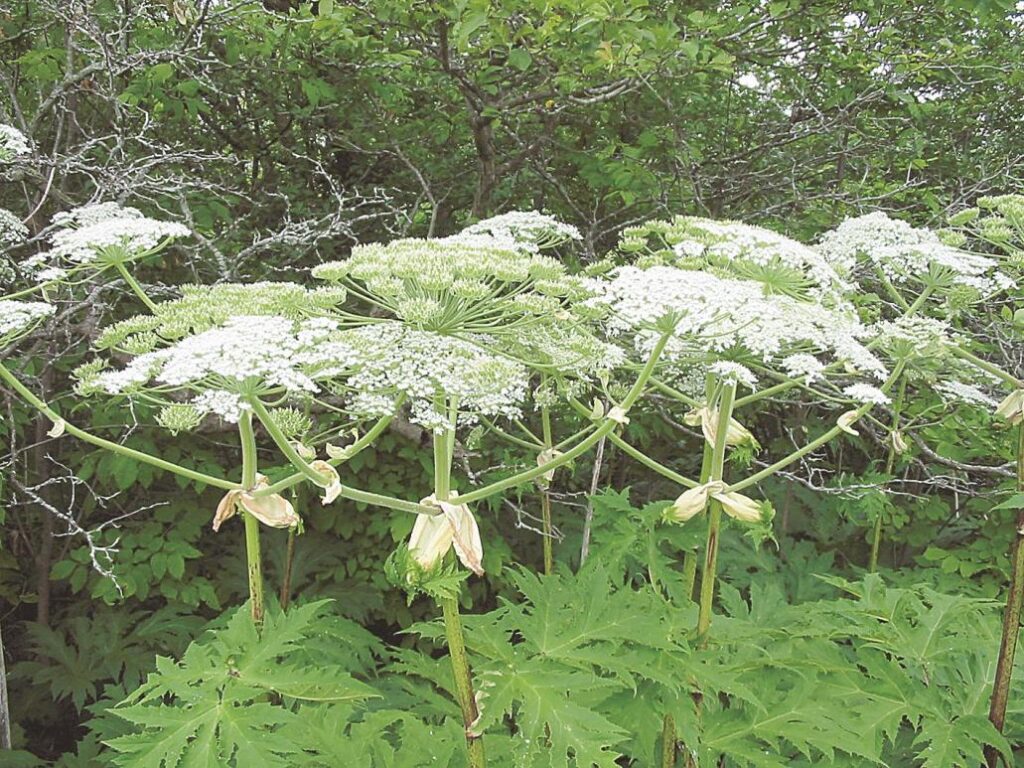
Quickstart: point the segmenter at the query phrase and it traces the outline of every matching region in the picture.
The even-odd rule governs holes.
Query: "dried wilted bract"
[[[276,528],[290,528],[298,525],[301,521],[290,502],[278,493],[265,496],[254,496],[251,491],[236,489],[227,492],[218,505],[213,522],[213,530],[217,533],[223,523],[235,515],[240,507],[265,525]],[[265,476],[259,475],[253,491],[270,486]]]
[[[1005,398],[996,409],[995,414],[1006,421],[1009,425],[1016,425],[1024,422],[1024,389],[1018,389]]]
[[[437,515],[419,514],[415,523],[408,544],[409,552],[419,565],[427,570],[436,567],[453,546],[460,561],[478,576],[483,576],[482,559],[482,543],[476,520],[468,506],[438,500],[432,495],[419,502],[424,505],[437,507],[442,512]]]
[[[727,485],[721,481],[712,481],[688,490],[678,497],[672,506],[667,509],[664,516],[666,520],[673,522],[686,522],[705,510],[710,499],[714,499],[722,504],[723,511],[728,515],[743,522],[754,523],[762,519],[763,513],[761,504],[737,492],[725,492]]]

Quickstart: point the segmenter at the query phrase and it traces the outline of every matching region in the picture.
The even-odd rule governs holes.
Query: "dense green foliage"
[[[452,234],[474,220],[510,209],[548,210],[584,234],[573,268],[605,257],[627,226],[680,213],[749,220],[808,241],[862,210],[893,210],[914,223],[938,226],[981,196],[1020,188],[1023,22],[1005,3],[659,2],[270,2],[25,0],[0,9],[0,118],[33,138],[36,162],[0,172],[0,204],[28,223],[28,241],[0,253],[0,284],[46,244],[53,214],[95,200],[117,200],[186,224],[196,233],[133,270],[154,298],[174,298],[177,283],[294,278],[310,266],[345,257],[354,243]],[[660,765],[665,715],[703,763],[745,766],[979,766],[986,743],[1009,757],[1024,744],[1024,670],[1019,659],[1004,735],[987,721],[1013,531],[1015,438],[987,409],[952,407],[932,389],[950,369],[916,364],[897,423],[886,409],[759,488],[776,512],[773,528],[725,523],[714,629],[707,644],[690,635],[698,614],[681,560],[704,547],[704,524],[665,526],[661,516],[680,488],[608,443],[600,463],[589,453],[553,476],[554,573],[543,571],[541,488],[525,483],[477,505],[487,577],[462,584],[467,643],[493,766]],[[262,636],[249,621],[243,542],[208,529],[222,491],[77,441],[47,435],[52,424],[2,386],[5,425],[0,462],[0,601],[18,766],[465,766],[464,735],[442,627],[428,598],[406,599],[389,581],[385,561],[411,532],[415,517],[346,500],[321,505],[316,489],[297,485],[286,493],[305,521],[302,536],[266,529],[262,549],[270,599]],[[140,309],[115,274],[60,305],[59,316],[0,354],[9,368],[75,424],[134,448],[221,478],[238,468],[236,437],[221,424],[180,435],[150,429],[159,407],[75,396],[73,376],[102,328]],[[341,482],[402,499],[423,499],[434,486],[429,432],[402,420],[340,467]],[[1019,289],[981,306],[950,306],[949,315],[977,354],[1020,377],[1024,339]],[[625,440],[690,478],[703,463],[678,404],[654,396],[621,431]],[[832,428],[818,406],[771,402],[742,418],[771,456],[783,455]],[[456,451],[455,487],[463,491],[521,468],[523,450],[467,442]],[[263,451],[259,469],[274,482],[293,472],[278,454]],[[579,430],[582,419],[568,410],[553,419],[559,440]],[[867,321],[883,315],[886,301],[868,293],[857,307]],[[737,447],[729,468],[759,470],[761,457]],[[877,573],[868,573],[875,525],[883,527]],[[909,447],[892,448],[898,423]]]

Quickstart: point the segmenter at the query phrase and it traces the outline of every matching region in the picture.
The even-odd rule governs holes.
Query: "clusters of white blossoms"
[[[939,278],[949,287],[969,287],[984,296],[1013,286],[1013,281],[999,270],[997,260],[965,252],[947,244],[933,231],[914,227],[906,222],[891,218],[881,211],[847,219],[835,229],[825,233],[820,239],[818,250],[837,268],[849,274],[870,278],[873,271],[878,271],[895,284]]]
[[[649,350],[669,322],[675,328],[664,352],[666,359],[696,360],[734,355],[743,360],[751,357],[772,368],[781,365],[816,377],[825,369],[810,362],[826,355],[860,372],[882,380],[886,374],[885,365],[860,341],[869,334],[851,309],[798,300],[789,296],[767,293],[763,285],[754,281],[720,277],[709,272],[656,265],[647,269],[630,266],[615,269],[605,280],[594,280],[590,286],[599,293],[585,305],[606,311],[605,324],[611,334],[634,334],[637,348],[642,352]]]
[[[583,280],[568,274],[563,264],[555,259],[519,249],[502,247],[487,239],[473,243],[410,239],[356,246],[347,260],[325,263],[312,270],[315,277],[348,285],[354,293],[409,324],[422,329],[450,333],[478,332],[498,334],[512,332],[517,320],[553,315],[562,308],[563,303],[583,296]]]
[[[496,245],[535,252],[556,246],[570,240],[578,241],[582,238],[578,229],[551,216],[534,211],[512,211],[483,220],[466,228],[459,234],[443,239],[444,242],[460,242],[474,244],[485,243],[488,238]]]
[[[105,328],[95,344],[100,349],[115,349],[132,354],[150,351],[167,341],[171,341],[221,325],[236,316],[272,315],[295,319],[312,316],[327,316],[346,299],[346,290],[338,285],[310,290],[296,283],[262,281],[248,284],[223,283],[210,286],[186,285],[180,287],[181,298],[157,304],[150,314],[132,317]]]
[[[336,320],[323,317],[297,319],[271,315],[241,315],[160,348],[139,353],[122,369],[109,370],[92,363],[79,370],[79,391],[84,393],[139,394],[160,397],[176,391],[200,414],[213,413],[234,422],[248,406],[246,398],[285,393],[291,396],[315,395],[326,389],[345,398],[347,411],[358,417],[379,417],[393,413],[401,396],[410,403],[413,421],[431,429],[442,429],[448,416],[435,410],[435,400],[447,398],[457,403],[463,415],[518,416],[528,388],[529,373],[521,365],[489,353],[466,341],[408,328],[397,322],[376,323],[345,331]],[[141,330],[134,333],[151,345],[163,342],[153,331]],[[120,347],[143,349],[143,341],[125,335]]]
[[[182,339],[164,348],[136,355],[122,370],[106,370],[90,367],[80,374],[79,391],[134,394],[152,381],[154,393],[181,391],[193,393],[191,403],[202,412],[214,412],[229,421],[236,421],[245,405],[244,398],[281,390],[291,393],[312,393],[319,390],[317,381],[337,375],[351,362],[344,347],[331,342],[338,329],[337,322],[322,318],[299,320],[263,315],[233,317],[222,325]]]
[[[21,242],[27,238],[28,234],[28,229],[15,214],[5,208],[0,208],[0,248],[9,247]]]
[[[623,230],[619,245],[621,251],[632,256],[640,266],[663,264],[696,269],[712,269],[724,275],[760,282],[773,292],[803,297],[808,296],[821,300],[839,298],[848,287],[845,276],[815,249],[765,228],[729,220],[716,220],[691,216],[677,216],[670,220],[657,220]]]
[[[25,135],[20,131],[12,126],[0,123],[0,161],[10,161],[17,157],[31,153],[31,146],[29,141]]]
[[[9,343],[19,333],[29,328],[41,320],[53,314],[56,308],[46,302],[38,302],[7,300],[0,299],[0,343]]]
[[[168,241],[190,235],[188,228],[178,223],[161,221],[147,217],[137,209],[110,202],[85,206],[56,216],[53,221],[58,227],[51,236],[51,250],[29,261],[28,266],[35,266],[64,264],[74,267],[129,260],[143,255]]]
[[[475,416],[518,418],[529,388],[529,371],[520,364],[490,352],[470,342],[430,332],[413,329],[396,322],[385,322],[344,331],[338,337],[338,342],[349,349],[354,363],[343,378],[336,379],[335,388],[349,395],[348,410],[359,416],[378,417],[393,413],[399,397],[403,396],[410,403],[411,421],[432,430],[441,431],[450,425],[449,416],[436,408],[439,401],[458,406],[460,423],[472,423]]]
[[[948,379],[935,383],[935,389],[945,400],[990,409],[995,408],[998,404],[997,399],[988,394],[978,386],[957,380]]]

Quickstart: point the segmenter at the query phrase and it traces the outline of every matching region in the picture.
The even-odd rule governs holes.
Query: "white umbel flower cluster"
[[[468,342],[387,322],[341,331],[337,321],[327,318],[293,319],[279,316],[249,315],[230,318],[222,325],[188,336],[165,347],[137,355],[121,370],[86,368],[79,389],[85,393],[130,394],[146,389],[156,396],[174,391],[191,396],[189,403],[201,413],[213,413],[234,422],[247,406],[245,398],[267,394],[314,395],[326,389],[346,398],[348,411],[359,417],[379,417],[393,413],[401,394],[410,402],[413,421],[431,429],[442,429],[447,416],[434,410],[435,399],[446,398],[459,404],[461,414],[516,417],[527,392],[529,375],[522,366],[487,352]]]
[[[17,216],[7,209],[0,208],[0,248],[6,248],[21,242],[27,238],[28,234],[28,230]]]
[[[628,266],[615,269],[606,281],[593,281],[591,287],[601,294],[585,303],[590,307],[606,310],[605,324],[612,334],[634,333],[639,351],[649,351],[667,321],[675,324],[675,331],[664,352],[666,358],[698,360],[726,352],[752,356],[770,367],[797,354],[819,355],[828,354],[861,372],[882,379],[886,368],[860,341],[867,333],[852,310],[766,293],[763,285],[753,281],[719,277],[708,272],[657,266],[646,269]]]
[[[984,296],[1013,286],[1012,280],[997,270],[998,264],[994,259],[965,252],[944,243],[935,232],[911,226],[906,222],[891,218],[880,211],[847,219],[835,229],[825,233],[820,240],[818,249],[836,268],[848,273],[870,278],[874,270],[880,270],[888,280],[896,284],[925,280],[933,271],[952,276],[951,285],[973,288]]]
[[[255,395],[280,389],[293,393],[319,391],[317,381],[342,372],[351,361],[343,354],[346,350],[330,342],[337,331],[337,322],[321,318],[299,321],[273,316],[240,316],[229,319],[224,325],[185,338],[165,348],[138,355],[121,370],[95,372],[81,384],[82,391],[102,391],[110,394],[131,393],[154,381],[156,391],[186,390],[196,393],[193,405],[205,412],[214,412],[228,420],[236,420],[240,412],[242,395]]]
[[[62,263],[72,266],[92,265],[98,262],[123,261],[138,257],[170,240],[190,236],[189,228],[174,222],[166,222],[146,217],[141,211],[131,207],[123,207],[115,203],[99,203],[54,216],[54,221],[60,228],[51,235],[52,249],[39,258],[50,265]]]
[[[956,380],[944,380],[935,385],[936,391],[946,400],[987,408],[995,408],[999,402],[977,386]]]
[[[552,258],[518,249],[498,247],[488,238],[481,243],[465,243],[436,240],[403,239],[384,244],[361,245],[354,248],[349,259],[320,265],[312,271],[317,278],[349,284],[355,292],[410,325],[421,329],[447,333],[514,333],[517,320],[555,315],[566,301],[581,296],[582,280],[567,274],[564,265]]]
[[[668,220],[654,220],[624,230],[619,245],[620,251],[631,256],[639,266],[662,264],[694,269],[712,269],[724,275],[761,282],[772,292],[818,299],[838,299],[848,287],[844,275],[838,271],[815,249],[765,228],[734,221],[680,215]]]
[[[0,343],[8,343],[14,339],[17,334],[29,328],[39,321],[53,314],[55,310],[53,306],[44,302],[35,302],[8,300],[0,300]]]
[[[8,162],[20,156],[31,153],[31,146],[29,141],[25,135],[20,131],[12,126],[0,123],[0,162]]]
[[[346,377],[335,380],[338,387],[351,394],[349,410],[364,417],[379,417],[393,412],[398,395],[404,395],[410,403],[411,421],[432,430],[442,431],[449,425],[448,416],[436,410],[435,401],[442,399],[458,404],[460,419],[470,423],[477,416],[518,418],[529,388],[529,373],[523,366],[466,341],[406,327],[396,322],[371,325],[343,332],[338,338],[340,343],[349,347],[356,362]]]
[[[534,252],[553,247],[570,240],[581,240],[582,236],[576,227],[566,224],[551,216],[534,211],[512,211],[483,220],[466,228],[458,234],[443,240],[447,242],[481,243],[481,238],[490,238],[501,244],[510,244],[513,248]]]
[[[843,392],[851,399],[863,403],[868,403],[876,405],[884,405],[890,402],[890,398],[880,389],[871,385],[863,383],[856,383],[846,387]]]

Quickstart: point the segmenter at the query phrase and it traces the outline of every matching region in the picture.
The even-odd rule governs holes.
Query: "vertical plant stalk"
[[[10,719],[10,708],[8,695],[7,680],[4,649],[2,635],[0,635],[0,750],[12,750]]]
[[[594,509],[593,498],[597,493],[603,466],[606,437],[602,437],[598,442],[595,452],[594,461],[583,527],[580,557],[580,568],[584,565],[589,555]]]
[[[296,540],[296,532],[293,527],[288,533],[288,538],[284,571],[282,582],[280,589],[279,601],[283,611],[287,611],[290,603],[292,586],[292,574],[294,563]]]
[[[897,396],[893,406],[894,415],[890,431],[890,443],[886,460],[885,471],[886,477],[891,474],[895,465],[896,455],[896,448],[891,434],[899,429],[902,408],[905,396],[907,381],[905,377],[901,379]],[[882,534],[883,524],[881,513],[875,520],[874,525],[869,563],[869,572],[874,573],[877,569],[878,559]]]
[[[542,499],[543,563],[545,575],[550,575],[553,571],[553,533],[551,511],[550,481],[546,481],[542,489]],[[541,408],[542,426],[542,437],[545,450],[550,450],[553,444],[551,420],[549,408],[545,406]]]
[[[714,598],[722,507],[720,502],[711,499],[709,503],[709,513],[708,528],[704,565],[701,580],[697,634],[703,643],[711,623],[712,605]],[[709,481],[723,480],[727,435],[735,399],[736,382],[725,382],[722,388],[719,404],[719,415],[715,442],[712,453]]]
[[[685,552],[683,560],[683,576],[684,594],[688,600],[692,601],[696,582],[698,552]],[[713,453],[713,447],[705,441],[704,442],[700,480],[701,486],[710,480],[711,465]]]
[[[1011,682],[1024,602],[1024,508],[1017,511],[1015,531],[1010,553],[1011,565],[1011,579],[1004,616],[1001,640],[990,707],[989,719],[998,731],[1003,731],[1010,692]],[[1024,423],[1018,427],[1017,453],[1017,493],[1024,493]],[[989,768],[995,768],[1000,760],[998,751],[990,745],[984,750]]]
[[[472,732],[479,715],[473,689],[470,668],[457,596],[437,598],[441,608],[456,689],[456,694],[462,714],[470,768],[484,768],[486,762],[482,737]],[[433,434],[434,473],[434,497],[439,501],[448,501],[451,495],[451,465],[454,449],[456,413],[452,413],[449,428],[442,434]]]
[[[259,521],[247,511],[243,511],[249,591],[252,620],[258,631],[262,628],[265,610],[264,605],[262,561],[261,554]],[[256,447],[251,410],[244,410],[239,420],[239,429],[242,452],[242,486],[246,489],[254,488],[256,482],[257,466]]]
[[[676,732],[674,719],[671,714],[666,714],[663,719],[662,740],[661,768],[674,768],[676,764],[677,753]]]

